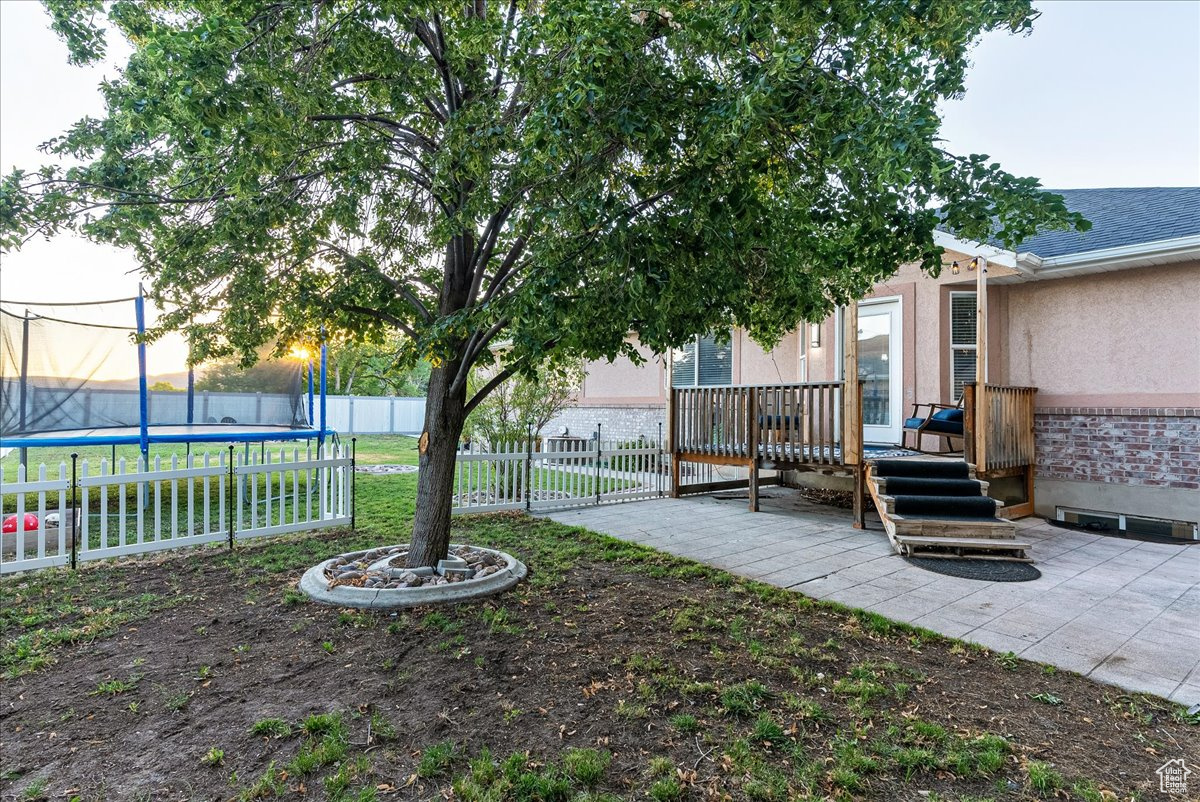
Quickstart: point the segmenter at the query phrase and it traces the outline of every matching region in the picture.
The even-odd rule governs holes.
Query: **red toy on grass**
[[[5,533],[15,533],[17,530],[17,518],[16,514],[11,514],[4,519],[2,526],[0,526],[0,532]],[[24,531],[37,531],[39,524],[37,515],[27,512],[24,516]]]

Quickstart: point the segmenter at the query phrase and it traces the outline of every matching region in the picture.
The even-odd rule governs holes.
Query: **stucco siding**
[[[1008,383],[1038,387],[1038,407],[1143,407],[1200,406],[1200,262],[1163,266],[1008,286],[1005,350]]]
[[[665,369],[662,359],[645,346],[635,345],[643,361],[637,365],[630,358],[622,356],[611,362],[604,360],[590,361],[585,366],[586,375],[578,397],[578,404],[585,406],[643,405],[656,403],[665,405]]]

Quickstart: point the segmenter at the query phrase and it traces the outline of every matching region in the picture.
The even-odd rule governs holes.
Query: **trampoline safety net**
[[[171,334],[146,345],[146,376],[140,371],[137,338],[136,298],[117,301],[73,305],[57,304],[18,305],[0,301],[0,439],[32,437],[54,433],[138,427],[142,426],[142,379],[146,382],[145,426],[272,426],[300,429],[311,428],[309,366],[300,360],[278,360],[263,364],[254,372],[254,392],[196,391],[187,361],[188,348],[183,335]],[[199,382],[203,389],[203,366]]]

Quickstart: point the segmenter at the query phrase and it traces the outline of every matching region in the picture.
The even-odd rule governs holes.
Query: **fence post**
[[[347,433],[355,434],[354,421],[354,396],[349,394],[348,401],[348,420]]]
[[[663,473],[662,469],[663,445],[663,425],[661,421],[658,422],[658,431],[657,446],[654,461],[654,471],[656,478],[657,491],[660,498],[664,496],[663,487]]]
[[[234,467],[235,461],[235,447],[232,443],[228,448],[229,452],[229,470],[228,474],[229,488],[227,493],[228,517],[228,546],[231,551],[234,547],[235,529],[234,504],[236,480]],[[240,498],[238,502],[240,507]]]
[[[600,504],[601,498],[600,480],[601,446],[601,438],[602,424],[598,422],[596,429],[596,443],[595,480],[595,499],[597,504]]]
[[[527,424],[527,431],[526,450],[524,470],[524,480],[525,509],[528,513],[531,509],[532,484],[531,481],[532,437],[533,437],[531,424]]]
[[[351,472],[350,491],[350,522],[351,530],[355,531],[356,525],[356,437],[351,437],[351,453],[350,468]]]
[[[70,456],[72,465],[71,472],[71,497],[69,514],[71,515],[71,546],[70,565],[73,570],[77,567],[77,536],[78,518],[76,514],[77,498],[77,464],[78,454],[73,452]]]

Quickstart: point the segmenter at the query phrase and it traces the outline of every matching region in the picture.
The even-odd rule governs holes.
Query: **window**
[[[732,351],[731,342],[718,343],[715,337],[698,337],[686,346],[672,351],[672,384],[677,387],[727,385],[732,383]]]
[[[950,297],[950,359],[953,400],[957,401],[962,396],[964,385],[974,381],[976,377],[977,313],[976,292],[951,292]]]

